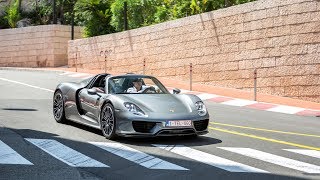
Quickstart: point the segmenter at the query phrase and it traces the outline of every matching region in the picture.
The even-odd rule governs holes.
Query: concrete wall
[[[67,54],[68,42],[71,38],[71,26],[55,25],[44,25],[42,26],[33,26],[21,28],[11,29],[6,29],[0,30],[0,66],[5,67],[49,67],[55,67],[60,66],[67,65]],[[80,29],[78,26],[75,30],[75,37],[80,38]]]
[[[146,73],[158,76],[185,80],[189,79],[189,63],[193,63],[194,82],[209,84],[217,86],[235,88],[253,91],[253,77],[254,69],[257,68],[258,79],[258,92],[290,97],[313,101],[320,103],[320,1],[316,0],[261,0],[245,4],[155,25],[119,33],[79,40],[69,41],[68,60],[69,66],[76,66],[91,69],[104,69],[104,58],[99,56],[101,49],[109,52],[107,58],[107,70],[115,72],[132,72],[141,73],[143,69],[143,61],[146,60]],[[76,61],[76,50],[79,55]]]

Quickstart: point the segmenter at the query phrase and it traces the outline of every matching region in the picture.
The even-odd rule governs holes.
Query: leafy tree
[[[72,12],[74,9],[74,24],[77,25],[84,26],[85,36],[93,36],[111,33],[124,30],[124,2],[127,1],[127,9],[128,25],[129,29],[132,29],[153,24],[201,13],[211,11],[228,6],[249,2],[255,0],[56,0],[57,6],[56,10],[59,24],[71,24],[72,16]],[[4,28],[8,26],[13,27],[20,18],[28,17],[34,25],[51,24],[53,16],[52,7],[52,1],[44,0],[39,0],[33,1],[33,7],[31,12],[23,12],[19,13],[19,4],[21,0],[13,0],[9,7],[6,10],[5,18],[0,19],[0,28]]]
[[[30,11],[26,12],[22,11],[21,14],[21,15],[23,18],[27,18],[31,20],[31,24],[36,25],[46,25],[51,23],[52,19],[52,4],[50,3],[46,0],[36,0],[31,3],[31,6]]]
[[[35,25],[42,25],[51,24],[53,21],[53,16],[52,1],[44,0],[36,0],[31,3],[31,8],[30,6],[31,11],[25,12],[21,12],[21,17],[27,18],[31,19],[31,23]],[[56,12],[58,19],[58,24],[70,24],[71,20],[71,11],[72,13],[73,3],[77,1],[75,0],[56,0]]]
[[[161,3],[162,5],[157,7],[157,11],[155,15],[155,22],[157,23],[184,17],[188,16],[192,14],[190,9],[191,1],[189,0],[165,0]]]
[[[8,24],[11,28],[15,28],[17,23],[21,18],[19,10],[19,1],[21,0],[15,0],[11,2],[10,5],[5,8],[5,14],[4,18],[7,22]]]
[[[75,20],[76,24],[84,26],[84,35],[87,37],[97,36],[100,35],[107,34],[115,32],[114,29],[110,24],[112,13],[110,9],[110,0],[79,0],[75,5]]]
[[[159,5],[159,0],[115,0],[115,2],[111,5],[112,17],[111,25],[118,31],[120,31],[124,30],[124,2],[127,1],[127,6],[128,6],[127,10],[128,25],[129,29],[132,29],[152,24],[155,22],[154,14],[155,14],[157,10],[157,6]]]
[[[180,18],[192,15],[191,8],[190,9],[191,3],[191,1],[189,0],[178,0],[178,2],[177,0],[173,6],[172,12],[173,18],[174,19]]]
[[[128,19],[128,25],[130,29],[138,28],[144,26],[184,17],[214,10],[229,6],[247,2],[254,1],[255,0],[115,0],[113,4],[111,5],[112,17],[111,25],[118,31],[124,30],[124,2],[126,1],[128,5],[127,15]]]

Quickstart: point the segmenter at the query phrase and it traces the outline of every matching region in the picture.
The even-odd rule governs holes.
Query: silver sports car
[[[168,91],[160,81],[154,77],[143,75],[129,74],[114,76],[107,74],[99,74],[93,77],[77,83],[62,83],[58,85],[55,91],[53,99],[53,111],[54,117],[57,122],[62,123],[69,120],[96,128],[101,129],[104,136],[108,139],[113,139],[119,136],[169,136],[192,135],[201,135],[208,132],[209,115],[205,106],[201,99],[195,95],[189,94],[180,94],[180,89],[174,89],[172,94]]]

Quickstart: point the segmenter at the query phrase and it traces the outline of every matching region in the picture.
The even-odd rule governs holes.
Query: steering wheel
[[[152,93],[156,93],[156,92],[155,88],[151,86],[151,87],[146,88],[143,92],[142,90],[142,93],[148,93],[148,92]]]

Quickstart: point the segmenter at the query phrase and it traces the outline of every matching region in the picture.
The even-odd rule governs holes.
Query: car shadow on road
[[[173,136],[153,137],[123,137],[117,137],[117,139],[115,139],[115,141],[127,144],[141,145],[160,144],[158,143],[171,145],[172,144],[177,144],[191,146],[200,146],[218,144],[223,142],[219,139],[215,139],[206,135],[202,135],[200,136]],[[98,135],[103,136],[101,130],[93,128],[80,124],[71,121],[67,121],[66,124],[87,131],[94,133]]]
[[[2,110],[9,111],[39,111],[37,109],[29,108],[2,108]]]
[[[171,137],[157,137],[143,138],[123,137],[118,138],[117,141],[123,143],[127,144],[140,145],[159,144],[175,145],[179,144],[180,145],[185,145],[190,147],[195,146],[203,146],[217,144],[221,143],[223,142],[219,139],[214,138],[206,136],[173,136]]]

